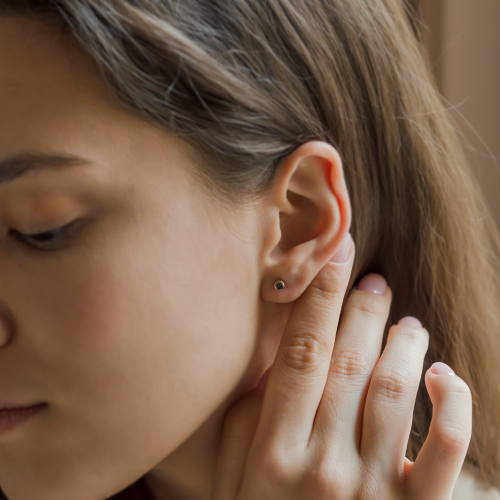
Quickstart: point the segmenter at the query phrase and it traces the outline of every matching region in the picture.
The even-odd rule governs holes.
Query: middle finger
[[[363,278],[348,297],[333,351],[328,378],[318,412],[315,424],[314,434],[321,446],[326,442],[343,450],[359,446],[361,433],[363,409],[371,375],[380,357],[384,329],[389,313],[392,297],[391,291],[383,277],[376,274],[369,274]]]

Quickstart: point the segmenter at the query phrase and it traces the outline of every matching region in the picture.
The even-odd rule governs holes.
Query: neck
[[[217,457],[222,433],[223,421],[228,405],[225,405],[212,414],[193,435],[154,468],[144,477],[148,488],[156,500],[210,500],[213,487]]]
[[[284,306],[279,304],[279,313],[258,315],[260,319],[259,328],[260,335],[258,341],[260,348],[248,362],[248,369],[232,392],[227,398],[204,422],[192,435],[155,467],[146,474],[145,483],[155,500],[211,500],[215,479],[216,467],[225,416],[230,406],[253,387],[275,358],[282,332],[293,306],[293,302]]]

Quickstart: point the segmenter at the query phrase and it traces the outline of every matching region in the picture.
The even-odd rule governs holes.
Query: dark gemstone
[[[281,281],[276,283],[275,288],[278,290],[282,290],[284,287],[283,281],[282,283]]]

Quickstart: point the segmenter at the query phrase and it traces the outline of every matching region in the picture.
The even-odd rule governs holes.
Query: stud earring
[[[276,281],[274,285],[274,288],[279,291],[285,288],[285,283],[283,281],[279,280],[280,281]]]

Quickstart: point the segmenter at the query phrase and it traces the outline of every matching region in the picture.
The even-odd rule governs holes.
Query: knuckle
[[[419,346],[427,344],[428,340],[428,334],[425,329],[405,324],[395,325],[391,327],[391,334],[401,336],[406,342],[410,344]]]
[[[318,499],[327,498],[336,498],[340,499],[347,498],[345,488],[346,490],[346,485],[340,473],[335,471],[334,467],[329,467],[322,463],[317,466],[310,472],[308,480],[309,484],[307,490],[311,493],[310,497]]]
[[[373,293],[355,293],[350,296],[350,308],[355,311],[359,315],[369,320],[372,320],[380,316],[382,312],[382,302],[385,300],[380,296]]]
[[[342,286],[341,284],[346,280],[343,275],[345,271],[335,267],[325,266],[322,270],[312,281],[311,283],[314,287],[331,293],[338,294],[340,293]]]
[[[293,472],[288,460],[286,458],[285,454],[276,449],[268,449],[265,453],[261,454],[256,463],[256,467],[257,477],[266,484],[271,485],[284,486],[290,484],[294,478]]]
[[[341,271],[329,268],[324,268],[322,273],[311,281],[309,288],[311,293],[319,299],[319,302],[326,300],[329,305],[342,303],[345,292],[342,285],[345,280],[342,275]]]
[[[393,369],[385,369],[373,376],[372,383],[376,395],[388,400],[403,400],[409,397],[412,393],[412,386],[411,377],[402,370],[400,372]]]
[[[300,371],[313,371],[321,365],[325,351],[325,346],[316,336],[311,334],[312,335],[301,335],[293,336],[285,345],[282,350],[284,362],[291,368]]]
[[[309,293],[316,307],[323,308],[329,311],[333,309],[342,302],[343,298],[342,292],[331,289],[328,290],[320,287],[317,283],[311,282]]]
[[[472,402],[472,396],[471,391],[468,385],[461,379],[457,377],[453,377],[452,382],[453,382],[449,390],[449,395],[460,402],[460,403],[469,404]]]
[[[341,378],[367,378],[371,372],[371,364],[366,354],[360,351],[348,349],[343,349],[334,354],[333,361],[330,370],[331,373],[340,377]]]
[[[456,455],[465,454],[469,445],[470,437],[468,432],[455,424],[448,423],[448,424],[442,426],[438,432],[436,438],[436,443],[440,451],[446,455]]]

